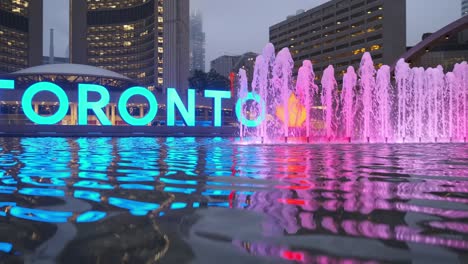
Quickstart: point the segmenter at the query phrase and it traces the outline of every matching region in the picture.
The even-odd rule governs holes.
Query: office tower
[[[312,60],[316,73],[320,76],[323,70],[331,63],[335,66],[336,71],[340,73],[338,80],[349,65],[358,67],[363,53],[370,52],[377,67],[383,64],[393,65],[406,49],[406,0],[333,0],[326,3],[291,17],[284,21],[270,27],[270,40],[278,50],[285,47],[289,47],[297,70],[305,59]]]
[[[190,71],[198,70],[205,71],[205,34],[203,31],[203,19],[201,13],[195,13],[191,15],[190,22]]]
[[[86,64],[111,70],[131,78],[141,85],[146,86],[151,90],[156,89],[161,90],[174,84],[174,76],[188,80],[188,29],[182,25],[184,20],[188,24],[188,12],[189,6],[188,1],[162,0],[127,0],[123,1],[109,0],[70,0],[70,63]],[[185,77],[180,77],[185,73]]]
[[[0,3],[0,73],[10,73],[32,66],[40,65],[42,61],[42,32],[43,4],[42,0],[34,0],[8,1],[2,0]]]

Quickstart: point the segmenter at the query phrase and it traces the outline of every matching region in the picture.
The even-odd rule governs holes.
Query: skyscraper
[[[189,57],[190,53],[189,40],[190,24],[189,19],[190,15],[189,0],[164,0],[164,58],[164,87],[169,88],[176,88],[179,90],[184,91],[188,89],[189,67]]]
[[[187,72],[185,79],[188,79],[188,30],[189,5],[188,0],[93,0],[70,0],[70,59],[71,63],[85,64],[99,67],[114,71],[126,76],[151,89],[162,89],[174,85],[173,76],[181,77],[180,72]],[[184,28],[182,21],[187,21]]]
[[[205,71],[205,43],[206,39],[205,34],[203,31],[203,19],[201,13],[198,12],[191,15],[190,24],[190,71],[198,70]]]
[[[468,0],[462,0],[462,4],[461,8],[462,16],[468,15]]]
[[[0,3],[0,73],[9,73],[32,66],[40,65],[42,62],[42,17],[43,1],[39,0],[7,1],[2,0]]]

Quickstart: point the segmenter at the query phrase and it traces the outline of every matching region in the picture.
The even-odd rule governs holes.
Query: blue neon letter
[[[176,105],[184,121],[187,126],[195,126],[195,90],[191,89],[188,89],[188,106],[186,109],[177,92],[175,88],[167,88],[167,126],[175,126],[175,107]]]
[[[213,120],[215,128],[216,127],[220,127],[222,124],[222,99],[227,99],[231,98],[231,92],[229,91],[221,91],[209,90],[205,90],[204,96],[208,98],[214,98],[214,107],[213,111],[214,121]]]
[[[87,125],[88,121],[87,110],[91,108],[102,125],[107,126],[112,126],[111,122],[106,116],[102,108],[109,104],[110,98],[108,90],[104,87],[99,85],[89,84],[78,84],[78,125]],[[99,93],[101,98],[96,102],[88,102],[88,92],[92,92]]]
[[[15,81],[13,80],[8,80],[0,79],[0,89],[14,89],[15,87]]]
[[[158,104],[156,99],[153,93],[147,89],[143,87],[131,87],[125,91],[121,96],[118,103],[118,108],[121,118],[130,125],[135,126],[144,126],[150,123],[156,116],[158,109]],[[130,98],[135,95],[139,95],[143,96],[147,99],[149,106],[149,110],[146,116],[142,118],[135,118],[128,113],[127,108],[127,103]]]
[[[67,96],[63,89],[55,84],[48,82],[40,82],[32,85],[24,92],[22,99],[22,105],[24,113],[31,121],[37,124],[42,125],[50,125],[55,124],[61,121],[66,115],[68,111],[69,105],[68,97]],[[51,116],[43,117],[36,113],[33,108],[32,103],[32,99],[37,93],[42,91],[46,91],[50,92],[54,94],[58,97],[59,104],[57,112]]]
[[[256,127],[262,123],[266,116],[266,106],[264,101],[258,94],[251,92],[249,92],[247,96],[243,98],[239,98],[236,104],[236,114],[238,119],[241,123],[242,124],[248,127]],[[260,106],[260,113],[257,117],[256,120],[250,120],[246,118],[242,110],[243,105],[249,100],[253,100],[257,102]]]

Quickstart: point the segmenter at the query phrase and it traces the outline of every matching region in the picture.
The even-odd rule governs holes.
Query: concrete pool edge
[[[49,126],[27,125],[0,125],[0,137],[234,137],[238,132],[238,128],[234,127],[177,127],[155,126],[75,126],[53,125]]]

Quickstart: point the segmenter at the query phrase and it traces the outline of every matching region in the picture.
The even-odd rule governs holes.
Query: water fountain
[[[319,142],[466,142],[468,131],[468,118],[467,113],[468,101],[468,64],[464,62],[455,65],[453,72],[444,73],[444,69],[440,66],[426,69],[416,67],[412,68],[403,60],[399,60],[394,69],[384,64],[376,69],[370,53],[364,53],[359,68],[348,67],[341,85],[335,80],[335,71],[332,65],[325,69],[320,81],[316,80],[312,63],[308,60],[304,61],[294,81],[293,74],[294,63],[288,49],[284,48],[275,56],[273,44],[268,44],[261,55],[257,56],[251,87],[252,93],[260,95],[266,105],[266,118],[258,127],[248,129],[240,125],[240,137],[261,138],[261,142],[288,142],[291,138]],[[259,115],[261,107],[259,102],[250,102],[243,108],[244,115],[253,118]],[[241,69],[239,73],[239,98],[246,96],[249,87],[245,71]]]

